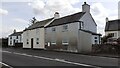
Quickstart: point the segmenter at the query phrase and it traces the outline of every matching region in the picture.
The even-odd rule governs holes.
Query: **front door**
[[[13,41],[13,46],[15,46],[15,38]]]
[[[31,47],[33,50],[33,37],[31,40]]]

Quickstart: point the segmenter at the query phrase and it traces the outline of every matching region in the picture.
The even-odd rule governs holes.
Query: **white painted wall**
[[[45,35],[44,37],[45,33],[44,35],[45,31],[44,33],[44,28],[36,28],[38,29],[28,30],[24,32],[23,33],[23,48],[31,48],[31,40],[33,37],[33,48],[39,48],[37,49],[45,48],[45,37],[44,39]],[[38,40],[39,44],[37,44],[37,43],[37,38],[39,38],[39,42]],[[28,45],[27,43],[27,38],[29,43]]]
[[[63,41],[68,39],[68,49],[66,50],[74,52],[78,51],[77,50],[77,42],[78,32],[80,25],[79,27],[79,22],[74,22],[76,23],[71,23],[57,26],[49,27],[45,29],[46,31],[45,30],[46,34],[45,32],[46,36],[45,34],[46,41],[45,39],[47,45],[48,41],[50,43],[52,43],[53,39],[56,40],[56,42],[55,40],[57,47],[58,45],[65,46],[62,44],[62,40]],[[65,31],[63,30],[63,26],[66,25],[68,26],[68,29]],[[55,27],[56,31],[54,31],[53,33],[52,28]]]
[[[92,44],[100,44],[101,39],[99,35],[92,35]],[[95,43],[95,40],[97,40],[97,43]],[[97,39],[94,38],[97,37]]]
[[[17,36],[9,36],[8,39],[8,45],[10,46],[14,46],[14,39],[16,44],[17,42],[18,41],[18,43],[22,43],[22,36],[18,36],[18,38],[17,40]],[[12,43],[10,45],[10,40]],[[13,37],[12,38],[12,39],[9,38]]]
[[[94,21],[91,15],[89,14],[91,13],[85,13],[85,15],[79,20],[84,22],[84,29],[87,30],[97,33],[97,26],[96,26]]]
[[[78,34],[79,32],[78,41],[78,52],[83,53],[88,53],[92,51],[92,35],[93,34],[89,33],[79,30]]]

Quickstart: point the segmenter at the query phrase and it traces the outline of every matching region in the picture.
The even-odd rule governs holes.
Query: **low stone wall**
[[[96,44],[92,46],[92,53],[102,53],[107,54],[105,53],[110,54],[120,54],[120,44],[97,44],[99,45]]]

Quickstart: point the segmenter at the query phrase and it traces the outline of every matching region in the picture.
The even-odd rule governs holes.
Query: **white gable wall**
[[[85,13],[81,19],[79,20],[84,22],[84,29],[87,30],[97,33],[97,27],[91,15],[89,14],[91,13]]]
[[[78,36],[79,34],[78,39],[78,52],[83,53],[88,53],[92,51],[92,35],[93,34],[89,33],[79,30],[79,32]]]
[[[30,43],[27,44],[27,38],[29,43],[30,41],[29,36],[29,32],[31,31],[27,30],[29,31],[24,31],[23,34],[22,38],[23,40],[23,48],[31,48]]]
[[[23,48],[31,48],[31,40],[33,37],[33,48],[45,48],[44,43],[44,28],[36,28],[38,29],[28,30],[23,33]],[[29,43],[27,45],[27,39]],[[39,40],[37,40],[38,37]],[[38,41],[39,44],[37,44]]]

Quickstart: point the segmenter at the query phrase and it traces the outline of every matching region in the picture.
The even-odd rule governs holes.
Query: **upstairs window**
[[[52,29],[53,32],[57,30],[56,29],[54,26]]]
[[[84,29],[84,22],[80,22],[79,25],[79,27],[80,29]]]
[[[84,24],[85,23],[81,22],[81,29],[84,29]]]
[[[63,31],[67,31],[68,29],[68,25],[63,25]]]
[[[94,38],[97,39],[97,37]]]

